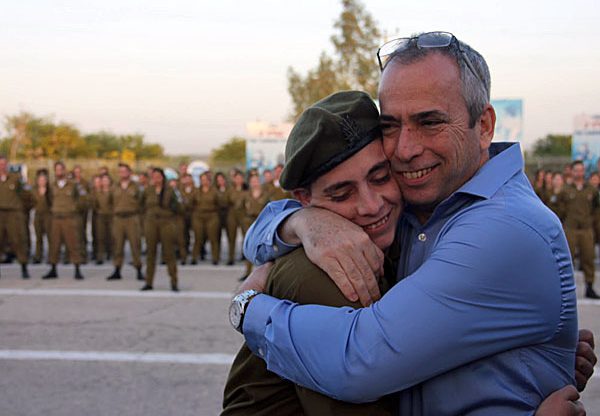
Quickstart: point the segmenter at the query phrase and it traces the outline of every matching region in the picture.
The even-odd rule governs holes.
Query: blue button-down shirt
[[[490,159],[467,183],[438,206],[426,224],[420,224],[410,212],[405,213],[399,228],[402,253],[398,270],[399,282],[379,301],[370,307],[357,310],[310,305],[301,306],[264,295],[256,296],[250,304],[243,324],[248,347],[266,360],[269,369],[295,382],[341,400],[357,402],[368,401],[398,390],[400,415],[478,415],[533,414],[543,398],[553,391],[573,382],[577,324],[576,298],[571,259],[560,222],[537,198],[522,170],[522,157],[518,144],[492,144]],[[246,247],[267,256],[286,247],[275,248],[277,223],[263,223],[254,227],[263,231],[246,242]]]

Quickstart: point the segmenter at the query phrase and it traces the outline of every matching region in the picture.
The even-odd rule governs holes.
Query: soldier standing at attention
[[[152,185],[146,188],[143,194],[142,203],[145,213],[145,231],[147,250],[146,284],[140,289],[143,291],[152,290],[156,263],[157,246],[160,242],[163,255],[171,281],[171,291],[178,292],[177,267],[174,248],[175,234],[175,215],[180,208],[180,203],[173,189],[167,185],[163,170],[159,168],[152,168]]]
[[[21,275],[24,280],[30,277],[27,268],[28,255],[27,250],[26,233],[29,231],[24,228],[24,208],[23,201],[25,190],[19,174],[8,172],[8,159],[4,156],[0,154],[0,252],[4,249],[6,241],[10,242],[12,249],[16,252],[18,261],[21,265]]]
[[[217,242],[218,246],[217,250],[220,258],[221,248],[222,234],[223,230],[227,236],[227,218],[230,205],[229,196],[229,187],[225,175],[221,172],[217,172],[215,175],[215,188],[217,192],[217,200],[219,223],[219,227],[217,235]]]
[[[227,220],[227,236],[229,247],[227,265],[233,265],[235,258],[236,239],[239,228],[242,230],[243,235],[245,235],[244,221],[245,217],[245,211],[243,203],[247,187],[244,181],[244,176],[241,171],[236,170],[233,176],[233,184],[229,189],[228,196],[230,205]]]
[[[266,169],[263,171],[262,178],[263,188],[267,195],[271,195],[276,189],[274,183],[273,173],[270,169]]]
[[[251,175],[249,178],[249,189],[245,195],[244,200],[245,215],[244,226],[244,234],[252,224],[269,201],[269,195],[265,193],[263,188],[260,183],[258,175]],[[252,263],[245,259],[246,267],[246,272],[239,280],[243,280],[252,272]]]
[[[35,264],[40,264],[42,260],[44,251],[44,246],[43,241],[45,236],[47,242],[49,240],[50,224],[50,205],[49,182],[47,174],[43,171],[38,171],[36,175],[36,182],[32,194],[34,206],[34,229],[36,236],[36,244],[33,262]]]
[[[65,166],[63,162],[57,161],[54,166],[55,179],[50,188],[51,212],[52,216],[51,223],[49,261],[51,268],[42,278],[47,279],[57,278],[58,276],[56,268],[62,243],[64,241],[75,268],[74,278],[79,280],[84,278],[80,271],[80,265],[82,261],[81,254],[81,250],[79,246],[80,240],[80,217],[79,202],[80,196],[78,187],[74,182],[67,180]]]
[[[118,167],[119,183],[114,186],[112,190],[113,210],[113,225],[112,229],[114,242],[114,271],[111,275],[107,277],[107,280],[117,280],[121,279],[121,275],[120,271],[123,265],[125,240],[129,241],[133,264],[137,271],[137,280],[145,280],[142,273],[141,252],[141,229],[139,216],[141,212],[142,192],[138,186],[131,179],[131,169],[129,165],[124,163],[119,163]]]
[[[90,207],[89,194],[91,190],[88,182],[82,176],[82,171],[81,166],[77,165],[73,169],[72,173],[73,175],[73,180],[77,187],[79,195],[79,228],[80,250],[82,263],[87,263],[87,259],[88,255],[87,250],[87,227]],[[105,173],[108,174],[107,170],[99,175],[101,176]]]
[[[599,207],[598,200],[598,191],[585,181],[585,168],[583,162],[576,161],[571,164],[572,185],[566,185],[561,194],[559,199],[564,215],[564,227],[570,251],[573,257],[577,251],[585,277],[586,285],[585,297],[595,299],[600,298],[593,288],[595,275],[594,264],[594,241],[593,220]]]
[[[192,223],[195,238],[192,256],[192,264],[196,264],[203,242],[207,239],[210,241],[212,262],[215,266],[219,261],[218,243],[219,223],[218,210],[217,191],[212,185],[207,171],[200,176],[200,187],[195,191],[192,202]]]
[[[112,245],[111,231],[112,225],[113,197],[111,190],[111,179],[106,173],[100,177],[100,188],[94,191],[91,196],[92,204],[92,208],[96,214],[94,217],[95,226],[96,251],[95,256],[97,265],[103,264],[104,258],[109,259]]]
[[[181,263],[183,265],[187,263],[187,255],[190,251],[190,234],[192,230],[192,209],[191,205],[195,188],[194,185],[192,176],[186,173],[180,177],[178,189],[182,199],[183,207],[183,213],[181,217],[182,221],[182,225],[181,227],[183,235],[185,254],[182,258]]]
[[[168,181],[169,188],[170,186],[176,194],[177,198],[181,201],[181,206],[176,214],[175,221],[175,249],[176,259],[181,261],[181,265],[185,265],[187,257],[187,251],[185,239],[184,228],[184,220],[185,210],[184,205],[183,198],[179,189],[179,181],[175,179],[172,179]]]

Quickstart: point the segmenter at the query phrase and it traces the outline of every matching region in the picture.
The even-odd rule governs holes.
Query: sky
[[[278,1],[274,0],[237,1],[231,0],[104,0],[100,1],[28,0],[1,0],[0,29],[0,117],[24,111],[71,123],[85,133],[106,130],[118,134],[143,133],[148,141],[162,144],[169,154],[206,154],[236,135],[245,136],[245,123],[258,120],[273,123],[285,122],[291,110],[286,74],[288,66],[303,72],[315,66],[322,51],[332,52],[330,37],[334,32],[333,24],[342,10],[339,0]],[[571,133],[575,114],[600,114],[600,4],[597,0],[543,1],[429,1],[370,0],[362,2],[388,37],[406,36],[417,32],[439,30],[449,31],[478,50],[486,58],[492,74],[492,98],[522,98],[524,102],[524,147],[529,148],[536,139],[551,133]]]

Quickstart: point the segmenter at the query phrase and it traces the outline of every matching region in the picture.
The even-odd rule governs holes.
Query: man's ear
[[[488,103],[485,107],[480,117],[480,145],[482,151],[490,149],[489,148],[494,135],[496,119],[495,109]]]
[[[292,193],[295,199],[296,199],[304,206],[306,206],[310,205],[311,198],[311,194],[309,189],[305,188],[298,188],[294,190],[293,189]]]

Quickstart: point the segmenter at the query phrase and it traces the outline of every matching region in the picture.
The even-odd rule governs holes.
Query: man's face
[[[585,169],[583,164],[579,163],[578,163],[573,166],[571,171],[572,177],[574,181],[583,181],[585,176]]]
[[[7,159],[3,158],[0,158],[0,172],[6,172],[7,168]]]
[[[482,136],[482,122],[480,117],[474,128],[469,128],[469,114],[462,96],[460,74],[456,63],[448,57],[435,53],[406,66],[392,61],[384,71],[380,86],[381,119],[384,137],[383,144],[385,153],[390,160],[393,172],[405,200],[417,215],[427,218],[436,206],[471,178],[482,164],[487,160],[487,152],[492,136],[487,132]],[[494,122],[493,109],[486,107],[491,113]]]
[[[263,179],[264,183],[271,183],[273,180],[273,174],[271,171],[265,170],[263,174]]]
[[[55,177],[58,178],[62,179],[64,177],[65,173],[65,168],[62,164],[58,164],[56,165],[55,166]]]
[[[362,227],[376,245],[382,249],[389,247],[393,241],[397,222],[402,210],[402,198],[398,187],[391,175],[388,161],[384,154],[381,140],[375,140],[359,152],[317,179],[311,186],[309,199],[303,202],[308,205],[320,207],[336,213]]]
[[[123,166],[119,166],[118,170],[119,176],[120,179],[124,181],[128,180],[130,178],[131,172],[127,167]]]

